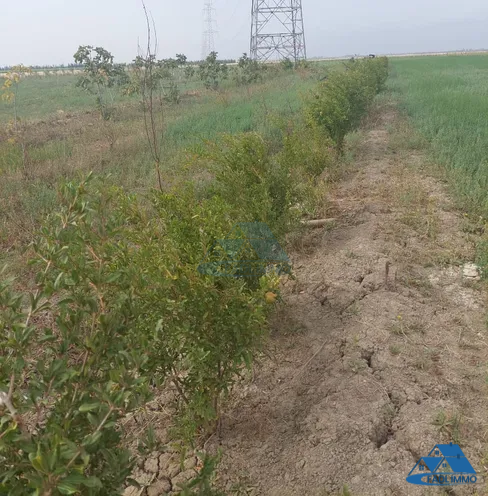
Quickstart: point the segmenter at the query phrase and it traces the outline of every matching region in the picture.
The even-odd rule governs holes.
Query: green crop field
[[[486,216],[488,211],[488,55],[483,55],[459,56],[423,57],[391,60],[390,87],[395,97],[411,119],[413,125],[428,141],[430,150],[435,161],[447,167],[453,185],[465,205],[474,211]]]

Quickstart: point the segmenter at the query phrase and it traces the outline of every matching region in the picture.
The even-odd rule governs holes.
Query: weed
[[[359,316],[360,312],[360,306],[358,302],[355,302],[349,306],[345,311],[344,314],[350,316]]]
[[[414,275],[410,276],[407,275],[402,277],[402,283],[409,287],[415,288],[417,290],[424,296],[431,296],[434,288],[431,282],[427,278],[423,277],[419,277]]]
[[[396,345],[390,345],[389,349],[391,354],[394,355],[398,355],[400,354],[402,350],[400,346]]]
[[[146,454],[158,450],[160,446],[160,443],[157,438],[154,428],[150,425],[143,434],[139,437],[138,442],[138,451],[142,454]]]
[[[365,360],[361,359],[357,359],[359,360],[353,360],[349,362],[349,367],[354,374],[356,374],[363,370],[367,367]]]
[[[395,321],[390,328],[390,332],[395,335],[402,335],[406,337],[410,334],[415,333],[423,335],[426,331],[425,326],[422,322],[418,321],[406,322],[402,316],[398,315]]]
[[[461,444],[461,427],[462,419],[460,413],[449,413],[444,410],[440,410],[436,415],[434,419],[433,423],[438,429],[441,434],[445,434],[451,441],[457,444]]]
[[[429,350],[423,349],[422,353],[416,354],[414,365],[417,369],[422,370],[428,370],[432,365],[431,352],[430,354]]]

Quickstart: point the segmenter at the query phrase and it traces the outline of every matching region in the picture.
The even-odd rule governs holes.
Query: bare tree
[[[140,70],[141,80],[141,93],[144,116],[145,131],[151,154],[155,166],[160,190],[163,191],[163,184],[161,174],[161,167],[165,125],[163,104],[164,100],[161,88],[158,80],[154,76],[154,74],[157,62],[156,57],[158,47],[158,43],[154,20],[147,10],[144,0],[141,1],[146,20],[147,32],[147,42],[144,53],[139,46],[139,55],[136,61],[136,70]],[[152,40],[154,32],[154,42]]]

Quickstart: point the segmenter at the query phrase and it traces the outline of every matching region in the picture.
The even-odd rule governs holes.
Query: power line
[[[306,59],[306,48],[302,4],[301,0],[252,0],[252,8],[251,15],[252,19],[250,49],[251,59],[262,61],[288,58],[296,62],[301,59]]]

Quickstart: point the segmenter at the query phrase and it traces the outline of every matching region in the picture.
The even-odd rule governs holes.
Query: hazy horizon
[[[488,48],[488,34],[485,28],[488,18],[488,3],[478,0],[468,0],[460,6],[458,2],[433,0],[427,5],[419,0],[411,0],[408,4],[398,5],[385,0],[377,0],[367,5],[357,0],[343,0],[340,5],[327,5],[321,0],[302,0],[308,57],[336,57],[354,54],[430,52]],[[10,21],[0,29],[0,46],[9,48],[0,54],[0,67],[22,63],[26,65],[52,65],[72,63],[74,54],[79,45],[102,46],[112,52],[118,62],[129,62],[136,56],[139,39],[144,44],[145,34],[145,20],[140,0],[88,0],[66,4],[65,0],[23,0],[22,4],[10,3],[2,7],[2,17]],[[146,4],[154,19],[159,41],[159,58],[170,57],[182,52],[192,60],[200,59],[203,24],[203,0],[183,0],[177,3],[167,1],[146,0]],[[215,0],[215,17],[218,33],[215,37],[215,48],[221,58],[237,58],[249,49],[250,16],[251,2]]]

